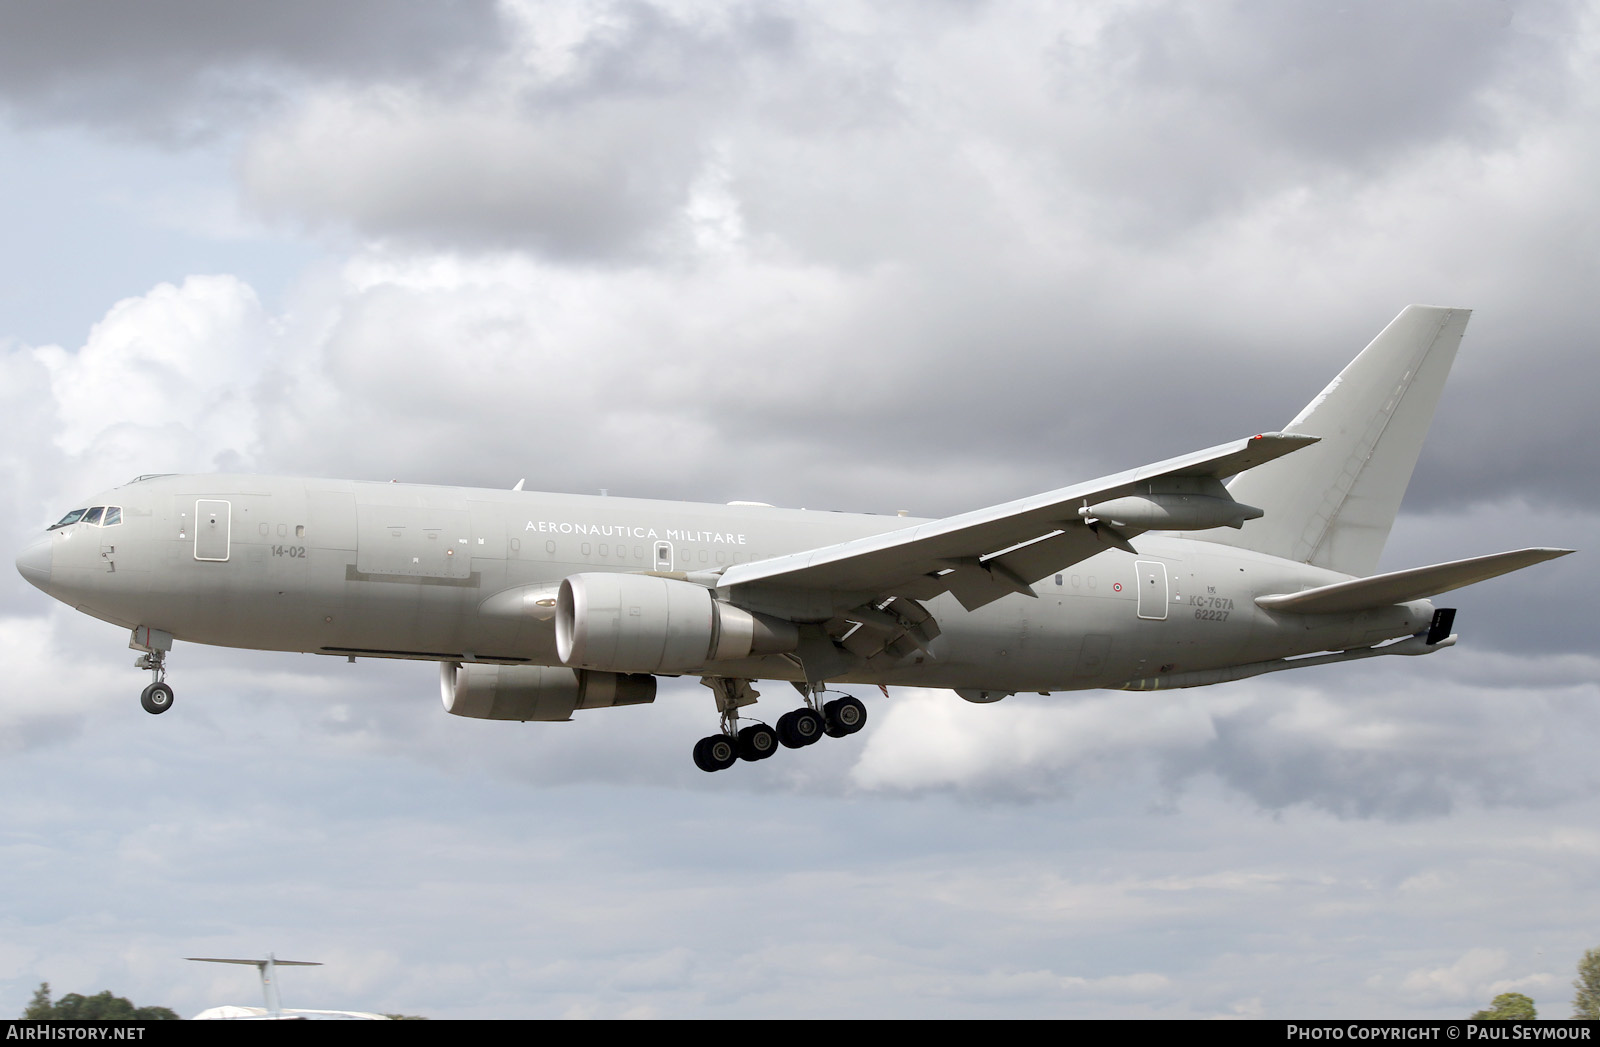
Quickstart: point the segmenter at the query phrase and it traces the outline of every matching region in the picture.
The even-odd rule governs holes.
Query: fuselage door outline
[[[194,559],[201,561],[224,562],[230,558],[231,536],[231,504],[228,500],[197,499],[195,504]]]
[[[1161,561],[1136,560],[1135,564],[1137,583],[1137,616],[1142,619],[1153,620],[1165,620],[1168,615],[1168,580],[1167,565]]]

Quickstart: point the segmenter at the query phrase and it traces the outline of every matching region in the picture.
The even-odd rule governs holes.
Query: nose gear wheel
[[[153,714],[161,714],[171,708],[174,698],[173,689],[167,683],[158,681],[150,684],[143,691],[140,699],[141,705],[146,712]]]

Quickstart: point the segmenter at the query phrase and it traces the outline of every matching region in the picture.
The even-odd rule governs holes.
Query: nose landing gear
[[[143,651],[134,663],[136,668],[152,672],[154,679],[141,693],[140,702],[144,710],[151,714],[158,715],[170,709],[174,700],[174,690],[166,681],[166,656],[172,645],[173,637],[168,633],[140,625],[133,630],[129,645],[131,649]]]

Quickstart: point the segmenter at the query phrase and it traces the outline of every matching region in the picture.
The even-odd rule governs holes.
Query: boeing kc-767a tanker
[[[1286,427],[1062,489],[938,520],[605,497],[240,475],[150,475],[84,500],[20,552],[16,564],[28,582],[85,613],[129,629],[140,667],[153,673],[141,702],[153,714],[172,707],[166,660],[175,640],[241,648],[438,661],[445,709],[454,715],[505,720],[567,720],[574,712],[654,701],[658,676],[699,676],[713,691],[721,729],[694,746],[695,763],[709,772],[860,730],[868,714],[860,699],[827,690],[835,683],[949,688],[970,701],[1089,688],[1162,689],[1218,683],[1301,666],[1386,655],[1425,655],[1454,644],[1453,613],[1428,598],[1570,552],[1536,547],[1373,575],[1469,316],[1468,310],[1409,306]],[[770,725],[750,718],[757,679],[793,682],[801,702]]]

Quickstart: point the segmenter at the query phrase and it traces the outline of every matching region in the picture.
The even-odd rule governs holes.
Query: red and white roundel
[[[1122,587],[1121,583],[1113,583],[1113,591],[1118,592],[1122,591]]]

